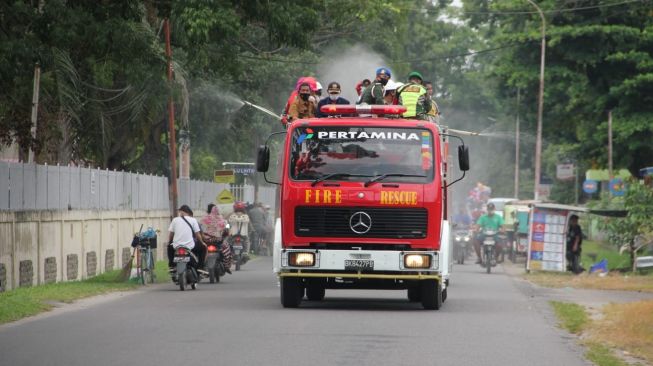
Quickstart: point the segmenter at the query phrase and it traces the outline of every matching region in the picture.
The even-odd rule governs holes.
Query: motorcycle
[[[197,288],[197,283],[199,280],[199,275],[196,269],[198,261],[198,258],[192,253],[190,249],[183,247],[179,247],[175,249],[173,261],[176,265],[176,272],[172,272],[173,281],[178,284],[181,291],[184,291],[187,284],[194,290]]]
[[[482,252],[483,259],[482,262],[485,267],[488,274],[491,273],[491,268],[496,264],[495,257],[495,253],[497,241],[497,232],[493,230],[487,229],[483,231]]]
[[[234,234],[229,237],[230,246],[233,250],[235,263],[235,267],[236,271],[240,270],[241,265],[244,265],[249,259],[249,257],[245,251],[247,237],[245,237],[239,234]]]
[[[224,243],[223,241],[219,241],[221,242],[208,244],[207,247],[206,269],[209,274],[209,279],[210,283],[220,282],[220,278],[226,274],[226,270],[223,259],[223,254],[221,248]]]
[[[472,237],[468,229],[457,230],[454,234],[454,257],[458,265],[459,264],[464,264],[465,259],[469,253],[469,244],[472,238]]]

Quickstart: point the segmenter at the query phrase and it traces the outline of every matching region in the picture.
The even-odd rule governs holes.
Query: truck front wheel
[[[298,307],[301,302],[303,296],[304,290],[303,286],[300,280],[296,278],[280,278],[280,297],[281,303],[284,308],[294,308]]]
[[[421,301],[421,289],[418,285],[414,287],[409,287],[407,290],[407,295],[410,302],[417,302]]]
[[[421,294],[421,299],[422,305],[424,309],[431,310],[439,310],[442,305],[442,292],[439,280],[422,280],[420,284]]]
[[[308,279],[306,285],[306,296],[309,301],[322,301],[325,296],[325,285],[324,281],[317,279]]]

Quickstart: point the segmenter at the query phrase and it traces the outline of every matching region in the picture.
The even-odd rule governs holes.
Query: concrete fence
[[[160,231],[156,258],[165,258],[165,248],[169,218],[168,210],[154,211],[45,211],[0,212],[0,286],[5,290],[22,287],[55,282],[85,279],[110,270],[121,268],[130,258],[132,249],[130,245],[134,234],[142,224],[144,229],[150,226]]]

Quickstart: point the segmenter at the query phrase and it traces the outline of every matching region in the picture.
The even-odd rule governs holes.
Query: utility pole
[[[173,78],[172,55],[170,40],[170,27],[169,20],[167,17],[164,21],[166,46],[167,68],[167,77],[169,85],[168,114],[169,112],[168,125],[169,153],[170,167],[170,198],[172,206],[171,209],[171,217],[176,216],[176,211],[178,207],[177,177],[176,164],[176,139],[174,113],[174,106],[172,86]]]
[[[613,165],[612,138],[612,112],[610,109],[608,112],[608,169],[609,177],[611,180],[614,176],[613,175]]]
[[[537,132],[536,141],[535,164],[534,200],[539,200],[539,191],[541,176],[541,161],[542,139],[542,127],[543,107],[544,85],[545,55],[546,44],[545,31],[546,24],[544,14],[537,4],[531,0],[526,0],[536,8],[541,18],[542,23],[541,30],[541,51],[540,74],[539,92],[538,101]]]
[[[517,112],[515,134],[515,159],[514,192],[514,197],[517,198],[519,197],[519,171],[520,137],[520,87],[517,90],[517,109],[516,107]]]
[[[40,64],[37,62],[34,69],[33,94],[32,106],[31,115],[31,133],[32,141],[36,139],[37,126],[38,106],[39,101],[40,81]],[[29,149],[28,162],[30,164],[35,162],[35,157],[34,144],[31,140]]]

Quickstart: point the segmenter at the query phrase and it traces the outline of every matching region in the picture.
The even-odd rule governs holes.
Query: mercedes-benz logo
[[[370,216],[364,212],[360,211],[355,213],[351,216],[349,221],[350,227],[352,231],[358,234],[365,234],[371,229],[372,225],[372,221]]]

